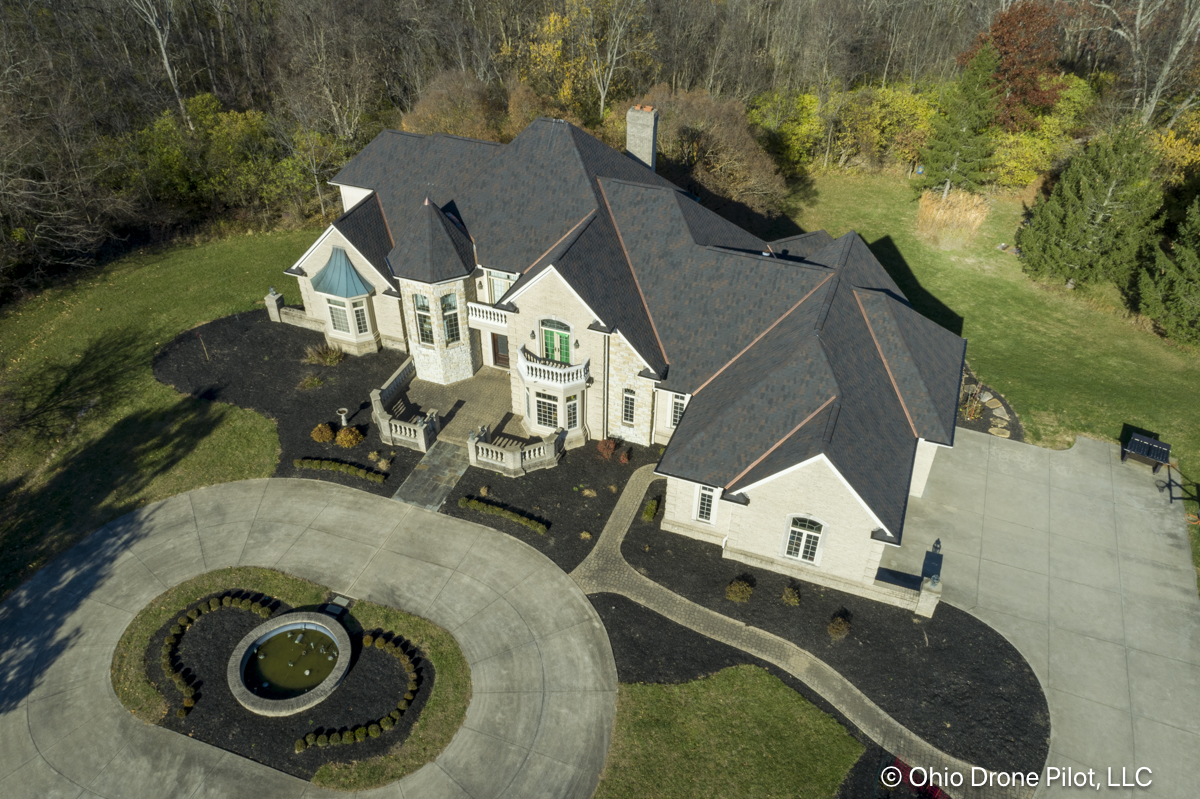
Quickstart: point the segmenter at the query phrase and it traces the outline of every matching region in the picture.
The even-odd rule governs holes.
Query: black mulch
[[[866,748],[839,788],[836,799],[909,799],[918,795],[905,787],[889,792],[879,785],[878,776],[883,767],[892,764],[894,757],[875,744],[839,712],[789,673],[737,649],[713,640],[674,622],[620,595],[602,593],[588,596],[608,632],[620,683],[682,683],[700,678],[732,666],[750,664],[762,667],[842,724]]]
[[[600,455],[596,442],[588,442],[585,446],[565,452],[558,466],[516,478],[509,478],[494,472],[473,467],[469,467],[441,508],[443,513],[496,528],[535,547],[569,573],[587,556],[612,512],[627,481],[635,469],[657,461],[658,447],[651,448],[627,444],[621,444],[609,460]],[[528,517],[536,518],[548,526],[544,536],[515,522],[458,506],[459,497],[477,498],[508,507]],[[629,463],[620,463],[620,452],[629,452]],[[482,496],[483,487],[487,488],[487,497]]]
[[[978,432],[988,433],[990,429],[1000,423],[1009,431],[1011,440],[1021,442],[1025,440],[1022,426],[1016,412],[1007,399],[993,387],[980,383],[968,364],[964,364],[963,384],[960,393],[960,403],[956,425]],[[978,403],[973,414],[976,418],[967,418],[967,398],[973,394],[978,386],[979,393],[989,392],[998,399],[1009,417],[1007,421],[993,415],[990,409]]]
[[[929,620],[905,610],[812,584],[722,558],[720,547],[659,529],[661,514],[651,523],[635,518],[621,551],[632,567],[678,594],[722,614],[783,637],[828,663],[904,726],[942,750],[974,764],[997,770],[1039,771],[1044,764],[1049,744],[1049,709],[1038,680],[1019,652],[999,633],[967,613],[943,603]],[[751,600],[743,605],[725,599],[725,586],[740,576],[755,585]],[[834,615],[849,616],[850,635],[835,643],[826,629]],[[799,591],[800,606],[791,608],[780,601],[785,586]],[[649,486],[647,498],[660,498],[666,486],[660,479]]]
[[[196,704],[183,720],[175,714],[184,699],[159,664],[161,645],[175,621],[174,617],[153,636],[145,654],[147,672],[171,707],[160,725],[303,779],[310,779],[319,767],[328,762],[358,761],[386,753],[405,740],[424,707],[435,679],[433,667],[411,648],[405,647],[416,669],[418,689],[411,704],[391,731],[349,745],[312,747],[301,753],[294,752],[294,742],[308,733],[332,733],[376,723],[394,709],[407,691],[407,677],[398,659],[382,650],[361,648],[361,631],[351,616],[345,619],[353,643],[352,664],[343,681],[326,700],[309,710],[291,716],[276,718],[256,715],[243,708],[233,696],[226,679],[227,661],[240,640],[265,620],[248,610],[225,607],[200,616],[180,641],[180,661],[196,692]],[[272,618],[291,610],[287,605],[279,605]]]
[[[187,394],[258,411],[276,421],[282,451],[274,476],[323,480],[390,497],[421,458],[420,452],[383,445],[371,420],[370,391],[381,386],[403,361],[403,354],[386,350],[366,356],[348,356],[335,367],[301,364],[307,346],[323,344],[322,333],[270,321],[265,310],[228,316],[182,333],[157,353],[152,366],[156,379]],[[291,463],[298,458],[332,459],[377,472],[377,467],[366,456],[376,450],[392,460],[383,484],[332,471],[298,470]],[[348,422],[366,436],[366,441],[351,449],[313,442],[310,433],[320,422],[340,427],[339,407],[349,408]],[[302,391],[296,387],[308,373],[324,378],[323,386]]]

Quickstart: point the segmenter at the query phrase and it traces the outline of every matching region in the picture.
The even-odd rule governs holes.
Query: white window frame
[[[681,420],[684,412],[686,408],[687,400],[685,395],[678,394],[674,394],[672,399],[670,427],[675,429]]]
[[[426,295],[414,293],[412,296],[414,312],[416,319],[417,334],[419,343],[428,346],[434,345],[435,341],[428,299]],[[426,331],[429,335],[426,341]],[[424,310],[420,307],[424,303]],[[421,325],[424,319],[425,326]]]
[[[345,302],[341,300],[337,300],[326,298],[327,307],[329,312],[331,326],[335,332],[347,335],[351,335],[350,324]]]
[[[622,399],[622,425],[634,426],[636,417],[636,390],[627,387],[624,391]]]
[[[486,270],[487,274],[488,287],[490,299],[492,304],[499,302],[502,297],[511,287],[515,283],[515,279],[511,274],[490,269]]]
[[[446,343],[453,344],[461,341],[461,327],[458,309],[457,296],[454,292],[442,295],[438,299],[440,312],[441,312]],[[453,308],[447,309],[447,299],[452,300]]]
[[[363,336],[370,334],[371,330],[369,320],[369,314],[365,306],[365,300],[359,300],[351,302],[353,316],[355,323],[355,327],[356,335]]]
[[[535,422],[539,427],[557,429],[558,425],[560,398],[556,396],[538,391],[536,391],[534,398]],[[543,412],[543,408],[547,409],[547,416],[552,413],[553,417],[551,423],[542,422]]]
[[[717,493],[716,489],[710,486],[698,485],[696,491],[695,499],[693,505],[693,516],[696,521],[707,524],[715,524]],[[707,510],[708,519],[704,517],[705,508],[704,504],[705,497],[709,500]]]
[[[812,567],[819,567],[822,557],[825,542],[829,534],[829,527],[821,518],[809,513],[791,513],[786,516],[786,527],[782,542],[781,555],[789,561]],[[793,555],[788,552],[793,532],[793,519],[803,519],[821,526],[819,532],[800,528],[801,535],[798,553]],[[803,557],[805,546],[809,539],[814,534],[816,538],[816,548],[811,561]]]
[[[546,317],[539,320],[538,325],[539,336],[538,347],[539,354],[542,358],[569,365],[571,361],[571,351],[574,347],[575,341],[572,325],[559,319],[551,317]],[[551,356],[546,347],[546,331],[552,331],[555,343],[555,349],[559,352],[563,352],[562,340],[565,336],[566,342],[565,348],[566,354],[566,360]]]
[[[566,429],[571,430],[579,427],[579,394],[572,394],[566,396],[564,400],[565,408],[565,413]]]

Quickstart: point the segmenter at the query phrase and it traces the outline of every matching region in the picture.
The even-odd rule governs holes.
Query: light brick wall
[[[298,264],[309,277],[298,278],[301,296],[307,316],[323,324],[327,341],[336,343],[348,352],[362,354],[375,351],[388,339],[403,341],[403,328],[399,326],[399,316],[388,307],[395,299],[382,296],[390,287],[386,280],[359,254],[338,230],[330,228],[327,236]],[[367,300],[372,336],[370,340],[334,333],[330,327],[326,303],[323,296],[313,290],[311,280],[328,262],[334,247],[342,248],[359,275],[374,288],[374,292]]]
[[[419,378],[444,385],[471,378],[479,367],[478,350],[472,347],[467,320],[467,302],[475,299],[474,283],[469,277],[456,281],[433,285],[402,279],[398,280],[403,300],[403,326],[409,331],[408,350],[414,360]],[[450,293],[456,294],[460,340],[449,345],[446,340],[439,298]],[[434,345],[420,344],[413,294],[422,294],[428,299],[434,339]]]
[[[654,444],[668,444],[670,439],[674,432],[671,422],[673,417],[673,406],[675,397],[680,396],[673,392],[663,391],[655,389],[655,407]]]
[[[578,364],[590,360],[589,371],[595,382],[583,392],[583,406],[582,422],[589,438],[596,439],[602,437],[603,423],[604,356],[605,334],[587,329],[597,319],[575,295],[556,271],[542,277],[515,300],[519,313],[509,315],[508,335],[513,414],[526,417],[525,386],[517,368],[518,350],[523,347],[537,356],[543,355],[540,327],[540,320],[550,318],[571,326],[571,364]],[[533,420],[527,417],[526,424],[532,430]],[[565,427],[565,419],[560,419],[560,424]]]
[[[909,492],[910,495],[919,497],[923,496],[924,489],[936,455],[939,445],[920,439],[917,446]]]
[[[651,434],[654,382],[638,376],[647,366],[621,335],[612,335],[610,339],[609,362],[609,389],[608,405],[609,435],[636,444],[649,445]],[[626,424],[623,418],[623,402],[625,389],[632,389],[635,393],[634,421],[632,425]]]
[[[736,552],[744,552],[761,565],[821,582],[823,577],[860,585],[873,585],[885,544],[871,539],[869,534],[878,525],[824,459],[817,459],[805,466],[748,491],[749,506],[723,501],[716,502],[715,524],[709,525],[695,520],[696,483],[669,477],[663,529],[719,544],[727,534],[726,548],[731,557],[737,557]],[[818,565],[814,566],[783,555],[792,516],[810,516],[824,524]]]

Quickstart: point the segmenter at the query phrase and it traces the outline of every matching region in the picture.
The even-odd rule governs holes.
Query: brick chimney
[[[627,154],[653,171],[655,167],[658,112],[653,106],[634,105],[627,113],[627,137],[626,148]]]

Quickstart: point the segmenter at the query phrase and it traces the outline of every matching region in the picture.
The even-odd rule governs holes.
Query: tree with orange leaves
[[[1053,69],[1059,57],[1060,24],[1056,12],[1045,4],[1031,0],[1023,0],[996,14],[988,31],[980,34],[977,44],[959,56],[959,64],[966,65],[984,43],[991,43],[1000,61],[994,76],[994,84],[998,92],[997,122],[1011,132],[1035,129],[1039,126],[1038,116],[1054,107],[1063,88]]]

